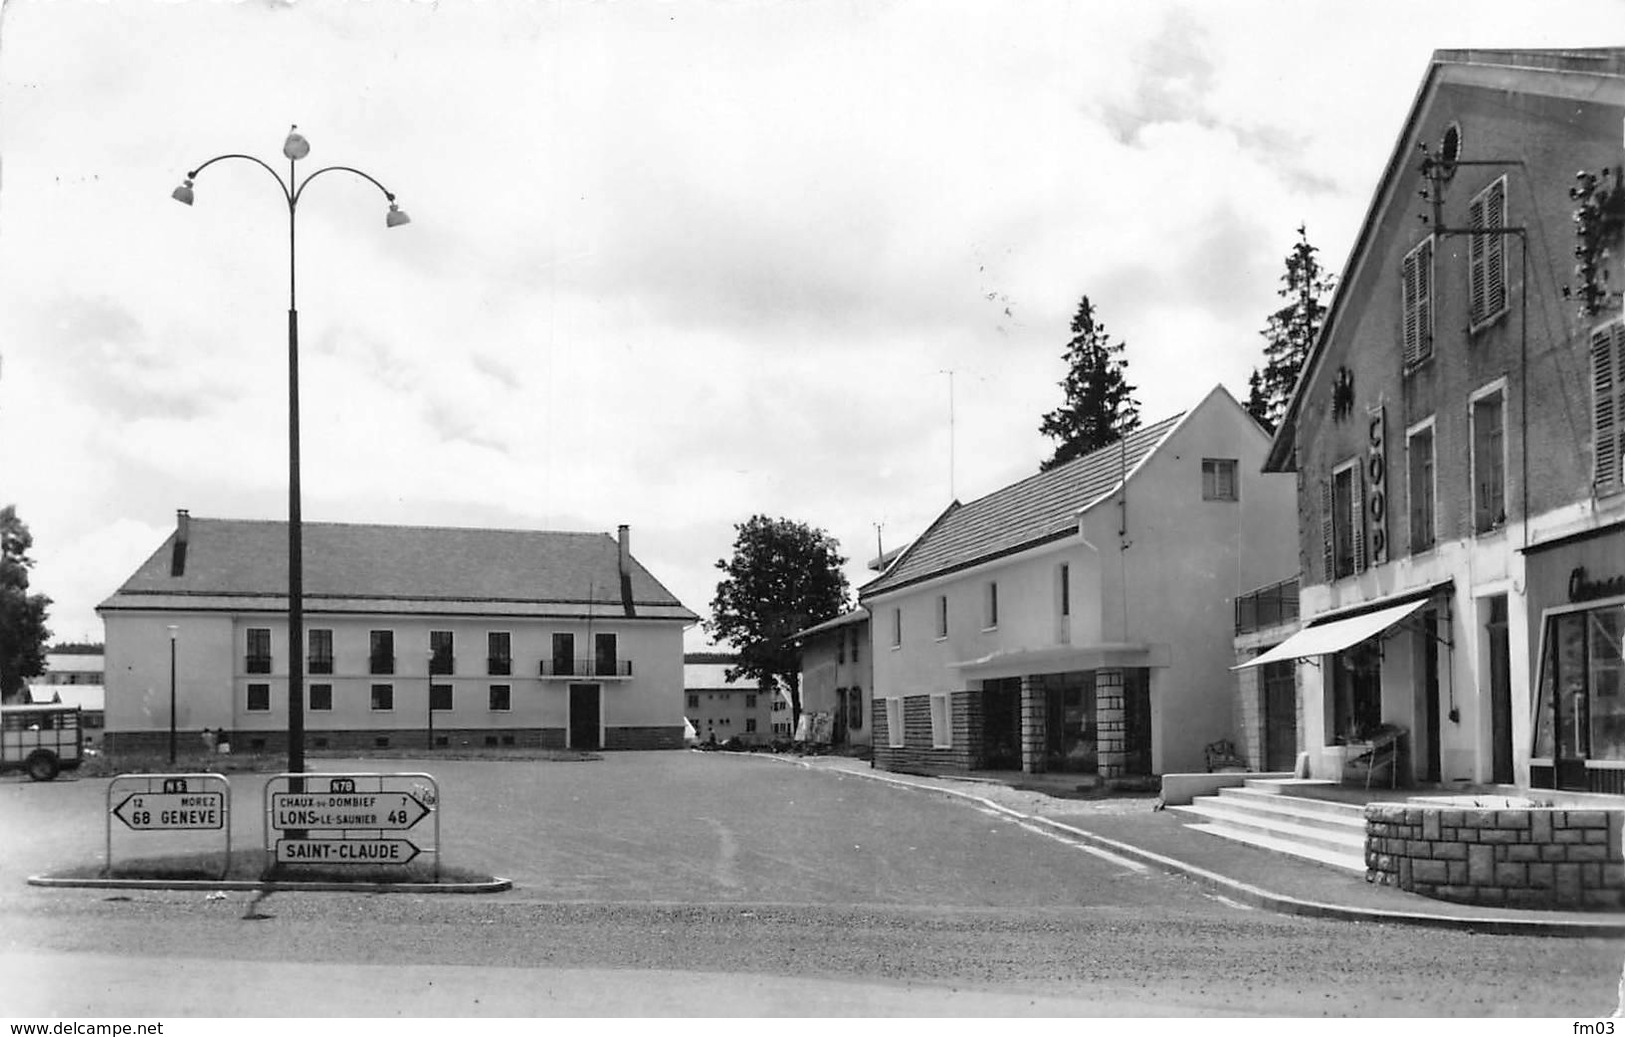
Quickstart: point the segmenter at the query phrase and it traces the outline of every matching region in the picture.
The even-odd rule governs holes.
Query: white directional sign
[[[279,863],[375,864],[401,865],[411,861],[420,851],[411,841],[399,838],[377,839],[279,839],[276,843],[276,858]]]
[[[271,796],[272,826],[278,830],[325,830],[345,829],[408,830],[430,813],[428,808],[410,792],[379,792],[338,792],[276,793]]]
[[[190,792],[186,793],[137,793],[127,796],[112,813],[131,829],[140,831],[221,829],[225,824],[224,795],[220,792]]]

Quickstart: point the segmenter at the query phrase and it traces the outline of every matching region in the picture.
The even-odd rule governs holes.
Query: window
[[[488,675],[508,675],[512,673],[511,636],[509,632],[488,632]]]
[[[267,674],[271,672],[271,632],[269,628],[249,628],[246,632],[246,651],[245,670],[249,673]]]
[[[430,685],[430,710],[435,711],[448,712],[453,710],[453,685],[437,683]]]
[[[1237,479],[1237,469],[1238,461],[1234,459],[1202,459],[1202,500],[1207,501],[1239,501],[1239,489]]]
[[[837,664],[844,664],[846,661],[846,641],[844,632],[837,632]]]
[[[899,607],[892,610],[892,648],[900,648],[902,641],[901,618],[901,611]]]
[[[851,660],[856,665],[860,660],[860,640],[858,627],[854,626],[851,630]]]
[[[452,674],[454,670],[454,644],[452,631],[431,631],[429,637],[429,646],[431,654],[428,671],[432,674]]]
[[[853,730],[862,730],[864,711],[862,697],[862,691],[860,687],[853,687],[850,691],[848,702],[849,713],[848,720],[848,727]]]
[[[1504,471],[1503,389],[1496,388],[1474,398],[1472,402],[1472,465],[1474,496],[1474,528],[1476,533],[1486,533],[1502,527],[1506,522]]]
[[[333,632],[329,629],[310,629],[308,633],[308,672],[312,674],[333,674]]]
[[[371,684],[371,709],[375,711],[391,711],[393,707],[393,686],[389,684]]]
[[[270,684],[257,683],[247,685],[246,710],[250,712],[265,712],[270,710]]]
[[[938,597],[936,612],[936,639],[941,640],[946,639],[948,631],[948,598],[944,595]]]
[[[697,693],[688,693],[687,698],[687,708],[691,709],[697,709],[699,706],[699,697]]]
[[[746,733],[754,733],[757,729],[757,722],[755,718],[746,718],[745,723],[745,729]]]
[[[1330,480],[1322,483],[1323,574],[1327,582],[1353,575],[1365,568],[1364,547],[1364,511],[1362,475],[1358,461],[1349,461],[1335,469]]]
[[[996,628],[999,622],[998,599],[998,584],[990,581],[986,586],[984,602],[984,628],[989,629]]]
[[[951,748],[952,744],[948,694],[932,694],[929,698],[933,748]]]
[[[1506,272],[1507,268],[1505,245],[1507,235],[1503,233],[1475,233],[1468,236],[1470,329],[1475,331],[1491,322],[1507,310]],[[1502,176],[1474,197],[1469,204],[1469,225],[1473,231],[1490,231],[1506,228],[1506,177]]]
[[[494,684],[489,687],[488,702],[488,710],[496,712],[507,712],[511,710],[511,686],[504,684]]]
[[[314,711],[332,711],[332,685],[325,683],[309,685],[308,693],[309,697],[309,710]]]
[[[613,633],[596,633],[594,637],[594,675],[614,676],[619,674],[617,655],[617,635]]]
[[[382,630],[372,630],[369,636],[369,672],[374,675],[391,674],[395,673],[395,662],[392,631]]]
[[[757,706],[757,695],[752,693],[747,693],[745,697],[745,704],[747,709],[755,709]]]
[[[1431,358],[1433,351],[1432,291],[1433,259],[1433,240],[1430,236],[1419,244],[1405,256],[1402,267],[1402,333],[1404,362],[1407,369]]]
[[[574,659],[574,635],[570,633],[553,633],[552,638],[552,674],[558,676],[568,676],[575,674]]]
[[[900,698],[893,697],[884,700],[888,731],[887,730],[888,746],[893,747],[903,747],[905,743],[905,735],[903,727],[903,704]]]
[[[1410,550],[1413,555],[1431,549],[1435,541],[1435,524],[1434,511],[1435,495],[1433,426],[1430,420],[1410,432],[1407,440],[1409,521]]]
[[[1592,331],[1591,344],[1593,395],[1593,486],[1596,493],[1613,493],[1625,488],[1625,321],[1616,321]]]
[[[1068,563],[1063,563],[1058,567],[1057,576],[1059,599],[1059,614],[1064,617],[1070,616],[1070,568]]]

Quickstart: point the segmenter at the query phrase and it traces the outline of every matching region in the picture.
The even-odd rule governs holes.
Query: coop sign
[[[1368,411],[1368,444],[1366,474],[1369,491],[1367,498],[1367,516],[1370,532],[1371,556],[1370,561],[1373,566],[1385,563],[1388,559],[1387,514],[1387,472],[1385,442],[1385,423],[1384,408],[1379,406]]]

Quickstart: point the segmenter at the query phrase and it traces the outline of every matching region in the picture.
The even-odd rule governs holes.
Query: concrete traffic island
[[[405,865],[359,865],[329,866],[318,864],[290,865],[276,861],[269,852],[258,848],[233,851],[228,862],[224,853],[209,852],[119,861],[110,867],[97,863],[27,878],[29,885],[64,888],[201,890],[240,891],[302,891],[452,893],[495,893],[513,888],[510,880],[430,861],[415,860]]]
[[[1413,799],[1406,803],[1372,803],[1365,808],[1367,880],[1436,899],[1476,905],[1553,910],[1618,911],[1625,902],[1625,810],[1596,808],[1516,796],[1460,796]]]

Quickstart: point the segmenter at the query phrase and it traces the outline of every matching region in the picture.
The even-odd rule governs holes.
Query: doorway
[[[568,723],[569,747],[578,750],[596,750],[602,748],[600,736],[601,721],[600,686],[595,684],[570,684],[569,689],[569,719]]]
[[[1492,782],[1508,784],[1514,782],[1511,721],[1512,717],[1508,621],[1508,598],[1504,595],[1489,598],[1489,617],[1486,623],[1488,637],[1492,736]]]
[[[1021,682],[1020,677],[983,681],[983,751],[982,768],[992,770],[1019,770],[1022,766],[1020,738],[1021,722]]]
[[[1281,660],[1263,666],[1264,703],[1265,721],[1263,770],[1276,772],[1291,771],[1296,767],[1297,740],[1295,660]]]
[[[1441,725],[1439,665],[1439,641],[1437,635],[1437,610],[1427,609],[1421,615],[1424,660],[1423,665],[1426,726],[1422,780],[1433,783],[1441,781],[1442,774],[1441,755]]]
[[[1152,716],[1149,683],[1149,670],[1144,668],[1130,668],[1123,671],[1123,696],[1125,751],[1124,771],[1126,775],[1147,776],[1152,774]]]

